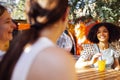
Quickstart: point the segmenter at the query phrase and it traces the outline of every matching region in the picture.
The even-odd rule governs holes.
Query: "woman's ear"
[[[67,7],[66,11],[63,16],[62,19],[63,22],[67,20],[68,18],[69,13],[70,9],[70,7]]]

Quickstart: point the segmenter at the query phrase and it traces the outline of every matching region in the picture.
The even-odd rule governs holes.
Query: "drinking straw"
[[[97,45],[99,53],[101,53],[98,45]],[[100,60],[102,60],[102,56],[100,56]]]

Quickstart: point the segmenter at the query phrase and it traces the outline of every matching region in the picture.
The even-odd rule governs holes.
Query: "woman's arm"
[[[94,55],[93,56],[91,60],[86,60],[80,57],[76,63],[75,66],[76,70],[77,69],[88,67],[89,67],[93,64],[96,63],[97,59],[98,61],[98,57],[99,57],[103,54],[97,53]]]
[[[76,70],[83,68],[90,67],[93,63],[90,61],[88,61],[80,60],[76,62],[75,66]]]
[[[113,54],[114,58],[114,62],[113,66],[115,70],[120,70],[120,61],[119,63],[120,54],[117,49],[113,48],[112,48],[114,51],[114,56]]]
[[[96,50],[95,45],[91,44],[82,44],[83,50],[81,52],[80,57],[76,63],[75,65],[76,69],[85,68],[85,67],[89,67],[93,64],[96,63],[96,62],[99,56],[100,58],[101,54],[102,53],[96,53]]]
[[[118,58],[115,58],[114,63],[115,68],[113,69],[117,70],[120,70],[120,67]]]

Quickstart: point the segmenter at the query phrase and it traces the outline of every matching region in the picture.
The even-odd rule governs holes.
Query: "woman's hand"
[[[94,55],[93,56],[91,60],[91,64],[97,63],[96,62],[101,55],[102,57],[102,54],[101,53],[97,53]]]
[[[114,70],[118,70],[116,71],[120,70],[120,66],[119,61],[120,60],[116,59],[114,61],[114,66],[115,66]]]
[[[116,67],[115,70],[119,71],[120,69],[120,67]]]

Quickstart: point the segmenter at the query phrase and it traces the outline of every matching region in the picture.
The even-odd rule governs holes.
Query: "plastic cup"
[[[106,61],[104,60],[99,60],[98,63],[98,71],[105,71],[106,67]]]

